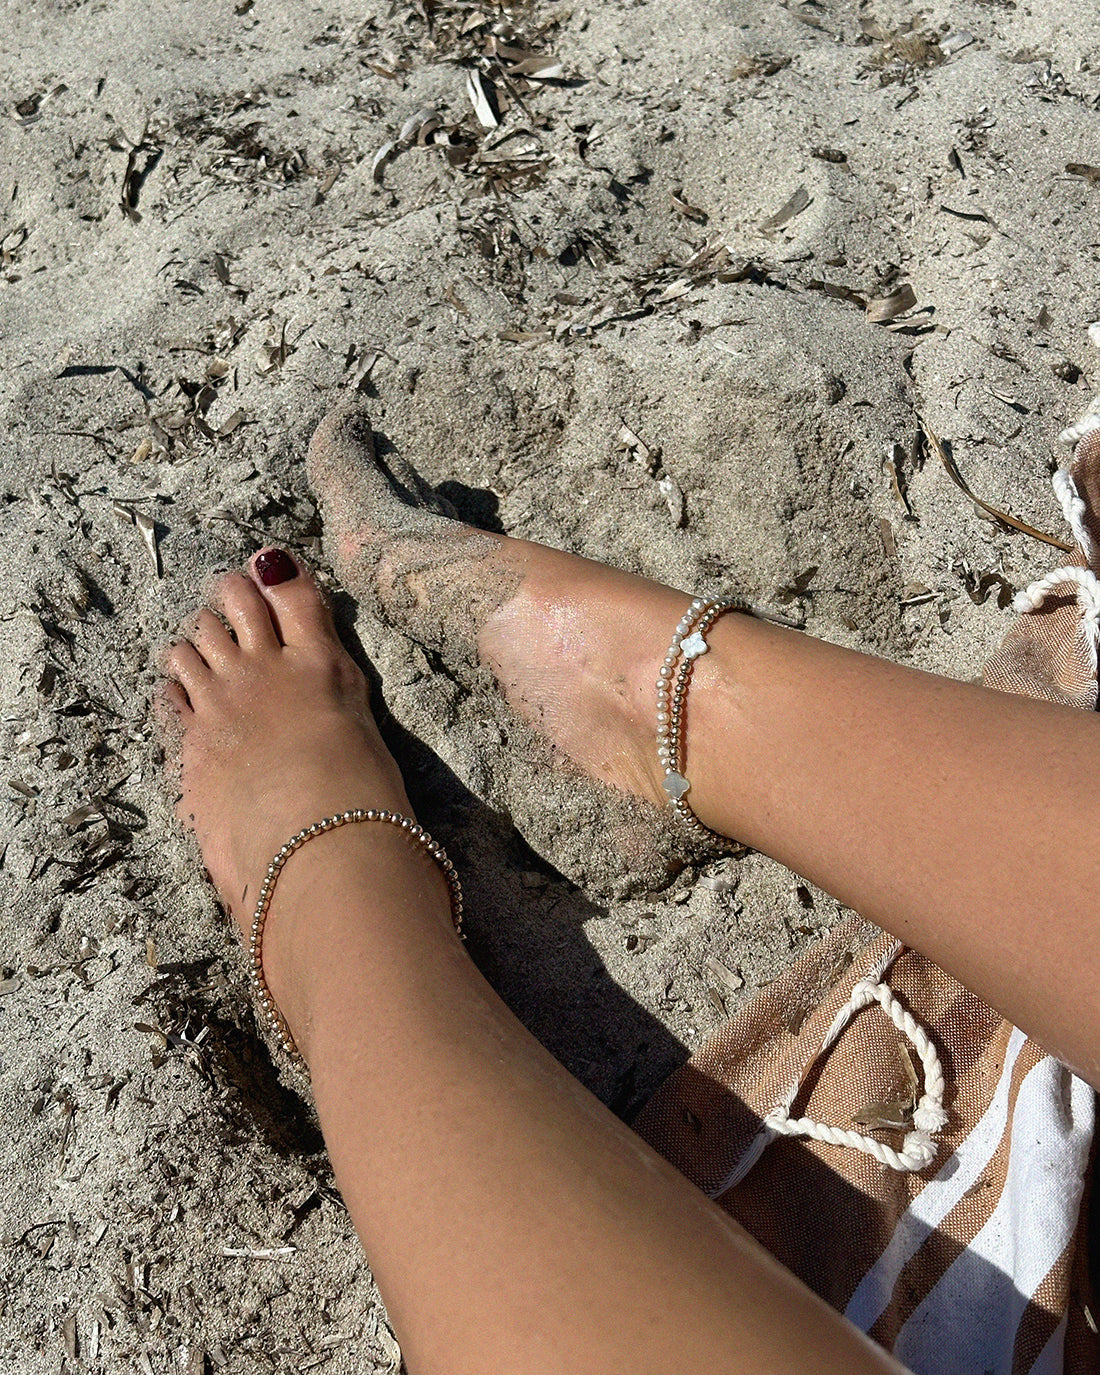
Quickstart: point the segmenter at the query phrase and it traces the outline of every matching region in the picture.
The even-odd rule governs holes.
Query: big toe
[[[249,564],[250,577],[267,605],[276,634],[284,645],[305,645],[334,635],[331,613],[308,568],[298,559],[283,549],[268,547],[256,552]]]

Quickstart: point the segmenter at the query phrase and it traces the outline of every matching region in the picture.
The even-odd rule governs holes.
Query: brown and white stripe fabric
[[[640,1134],[739,1221],[802,1280],[918,1375],[1053,1375],[1100,1370],[1100,1353],[1088,1283],[1085,1231],[1096,1099],[1091,1088],[930,961],[854,916],[842,924],[714,1034],[651,1099],[634,1125]],[[985,685],[1096,710],[1100,598],[1100,417],[1092,416],[1067,433],[1076,453],[1054,482],[1077,543],[1070,569],[1020,594],[1021,617],[984,671]],[[877,1159],[860,1140],[878,1141],[889,1149]]]

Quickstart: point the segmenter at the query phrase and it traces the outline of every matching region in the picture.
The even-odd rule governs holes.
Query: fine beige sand
[[[1049,487],[1058,431],[1085,408],[1100,374],[1085,328],[1097,315],[1100,23],[1094,0],[964,0],[917,9],[894,0],[682,0],[506,5],[459,0],[297,6],[269,0],[28,0],[0,16],[0,402],[3,406],[0,685],[6,770],[0,819],[0,1369],[20,1375],[397,1371],[401,1357],[304,1106],[257,1039],[238,955],[187,839],[175,828],[149,708],[159,650],[212,574],[276,540],[323,564],[323,532],[302,463],[311,428],[335,400],[359,392],[383,436],[470,518],[706,592],[741,594],[825,638],[968,678],[1007,627],[1010,593],[1048,568],[1059,552],[981,511],[948,473],[922,423],[975,496],[1043,532],[1063,535]],[[634,891],[605,859],[602,819],[513,757],[525,743],[487,694],[459,686],[429,655],[340,598],[344,629],[381,678],[379,706],[425,823],[452,850],[470,896],[470,952],[524,1021],[592,1089],[625,1115],[723,1018],[837,919],[837,904],[755,854],[688,866],[660,891]]]

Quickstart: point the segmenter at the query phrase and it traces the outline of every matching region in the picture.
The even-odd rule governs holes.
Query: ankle
[[[793,634],[767,620],[733,612],[718,619],[706,634],[707,653],[696,660],[686,704],[683,744],[683,772],[691,787],[685,798],[699,822],[709,829],[751,845],[752,837],[745,831],[744,800],[750,778],[759,777],[758,754],[761,726],[767,718],[776,684],[774,667],[768,662],[776,641]]]
[[[317,1025],[331,1021],[335,989],[349,977],[369,980],[375,955],[396,937],[402,941],[414,929],[436,928],[455,940],[451,895],[440,867],[420,845],[389,823],[349,824],[314,837],[290,857],[278,882],[265,925],[262,952],[264,974],[271,994],[300,1052],[308,1062]]]
[[[478,639],[478,658],[491,669],[513,710],[592,776],[628,794],[658,803],[664,800],[657,760],[653,686],[673,629],[691,599],[688,594],[621,571],[536,546],[524,546],[524,576],[516,592],[484,621]]]
[[[659,753],[660,745],[656,700],[660,672],[677,624],[692,603],[691,595],[659,584],[639,581],[639,604],[634,611],[634,630],[618,693],[624,740],[629,742],[635,774],[639,781],[637,794],[663,808],[667,807],[668,797],[663,785],[665,762]]]

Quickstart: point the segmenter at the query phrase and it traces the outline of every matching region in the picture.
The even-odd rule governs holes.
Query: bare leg
[[[764,850],[929,957],[1100,1088],[1100,1019],[1095,992],[1100,974],[1100,945],[1089,898],[1100,880],[1100,855],[1089,841],[1098,813],[1095,782],[1100,764],[1100,724],[1095,715],[906,669],[741,617],[730,617],[714,630],[715,660],[700,671],[689,729],[698,743],[721,741],[718,751],[697,748],[690,760],[694,804],[703,821]]]
[[[357,825],[319,836],[291,858],[278,884],[264,950],[269,981],[311,1065],[316,1100],[336,1175],[414,1371],[445,1375],[521,1372],[763,1371],[850,1374],[898,1368],[761,1251],[753,1241],[583,1090],[518,1024],[471,966],[451,928],[446,890],[434,866],[386,827]],[[326,613],[305,570],[276,586],[262,587],[254,575],[230,577],[220,591],[235,639],[209,610],[169,657],[169,695],[182,726],[183,816],[196,829],[210,873],[243,929],[266,862],[285,838],[311,820],[358,803],[409,811],[400,778],[369,717],[364,681],[335,638]]]
[[[1088,900],[1100,881],[1100,850],[1090,842],[1097,815],[1094,780],[1100,759],[1100,727],[1094,715],[935,677],[841,649],[741,616],[727,616],[710,633],[712,651],[699,661],[688,704],[687,743],[692,805],[704,823],[770,854],[926,954],[1088,1079],[1100,1086],[1100,943]],[[687,595],[529,542],[486,536],[407,503],[415,482],[404,478],[404,500],[372,459],[368,422],[354,410],[328,418],[313,442],[310,461],[337,563],[346,585],[409,634],[454,655],[490,665],[513,708],[592,776],[662,806],[653,738],[653,679]]]

